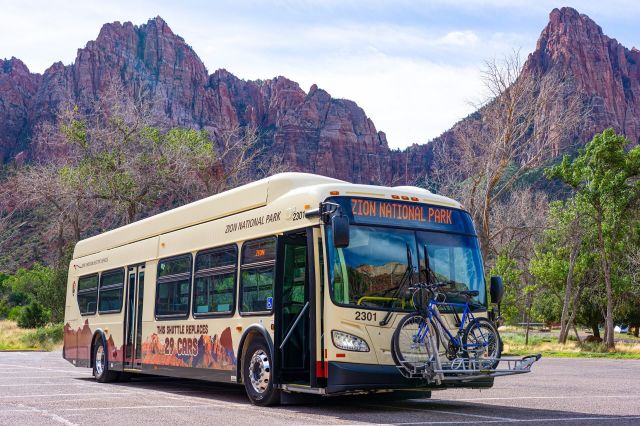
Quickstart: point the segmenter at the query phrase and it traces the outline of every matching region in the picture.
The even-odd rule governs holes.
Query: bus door
[[[141,363],[142,325],[143,301],[144,291],[144,275],[145,265],[135,265],[128,268],[128,277],[127,298],[125,328],[125,350],[124,369],[141,369]]]
[[[285,234],[279,238],[278,249],[278,269],[276,282],[275,315],[275,342],[278,383],[288,384],[312,385],[311,372],[310,367],[315,359],[315,340],[315,324],[314,320],[315,306],[310,297],[313,291],[313,284],[315,280],[312,272],[313,266],[309,267],[313,246],[308,244],[312,239],[312,231],[309,229]]]

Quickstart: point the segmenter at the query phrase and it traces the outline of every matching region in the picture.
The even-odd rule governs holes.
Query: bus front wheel
[[[115,381],[118,379],[119,373],[115,371],[111,371],[109,367],[108,356],[107,350],[103,339],[99,337],[94,346],[94,357],[93,374],[96,380],[101,383],[106,383]]]
[[[247,350],[244,354],[242,362],[243,372],[243,380],[248,397],[253,404],[260,406],[268,406],[278,404],[280,397],[280,390],[275,388],[273,381],[273,365],[272,356],[266,342],[260,338],[256,338],[250,344]]]

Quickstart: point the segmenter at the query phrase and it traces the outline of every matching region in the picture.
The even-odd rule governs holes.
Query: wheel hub
[[[249,367],[249,377],[253,388],[259,395],[267,391],[270,379],[270,366],[267,354],[261,349],[254,353],[251,359]]]
[[[95,368],[97,376],[102,376],[103,372],[104,372],[105,360],[105,354],[103,346],[99,346],[96,352],[95,361]]]

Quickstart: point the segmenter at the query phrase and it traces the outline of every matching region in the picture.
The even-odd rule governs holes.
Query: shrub
[[[0,299],[0,319],[5,319],[8,315],[10,309],[8,305],[4,302],[6,301]]]
[[[23,308],[22,306],[15,306],[10,309],[9,310],[7,314],[7,319],[13,321],[17,321],[20,316],[22,312]]]
[[[25,345],[32,348],[49,349],[53,348],[56,345],[61,343],[63,339],[63,324],[55,324],[50,326],[37,328],[35,331],[28,333],[22,337],[22,340]]]
[[[582,352],[603,353],[609,352],[605,344],[601,342],[584,342],[580,345],[580,349]]]
[[[19,328],[32,328],[41,327],[45,325],[49,320],[49,316],[42,306],[42,305],[35,301],[25,307],[24,307],[17,321]]]

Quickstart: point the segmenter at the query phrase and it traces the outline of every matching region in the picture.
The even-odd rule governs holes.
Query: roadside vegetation
[[[501,327],[500,333],[504,346],[504,355],[513,356],[521,356],[539,353],[546,357],[579,358],[607,358],[640,359],[640,338],[636,338],[632,335],[618,333],[615,337],[615,350],[609,350],[603,342],[586,341],[588,336],[583,336],[579,342],[575,336],[570,336],[565,343],[558,343],[558,332],[532,333],[527,338],[525,330],[519,327]]]
[[[49,325],[37,328],[20,328],[16,322],[8,320],[0,320],[0,351],[13,350],[41,350],[48,351],[59,348],[62,344],[63,336],[63,328],[62,324]]]

